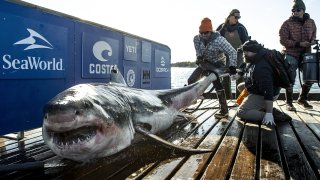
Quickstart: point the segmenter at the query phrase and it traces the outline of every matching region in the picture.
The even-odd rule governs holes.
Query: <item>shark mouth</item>
[[[85,126],[79,128],[63,132],[56,132],[48,130],[47,131],[48,136],[56,146],[60,149],[64,149],[67,147],[68,147],[76,145],[83,145],[90,142],[90,140],[94,139],[96,137],[98,128],[94,126]]]

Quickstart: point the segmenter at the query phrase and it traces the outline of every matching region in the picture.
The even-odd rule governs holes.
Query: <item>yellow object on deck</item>
[[[241,93],[236,100],[236,102],[239,106],[241,104],[245,97],[247,97],[249,93],[246,89],[246,87]]]

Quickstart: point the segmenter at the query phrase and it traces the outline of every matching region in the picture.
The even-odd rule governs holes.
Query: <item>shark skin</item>
[[[190,149],[177,146],[158,137],[155,134],[169,128],[176,120],[178,115],[186,108],[199,98],[213,81],[217,79],[216,75],[212,73],[202,80],[196,83],[178,89],[156,90],[150,90],[131,88],[127,86],[121,74],[113,70],[111,74],[111,79],[110,83],[92,83],[76,85],[58,94],[44,106],[43,134],[43,138],[48,147],[58,156],[76,161],[85,162],[98,158],[109,156],[117,153],[131,145],[137,133],[141,134],[161,143],[166,146],[170,146],[174,148],[193,153],[198,153],[209,152],[212,150]]]

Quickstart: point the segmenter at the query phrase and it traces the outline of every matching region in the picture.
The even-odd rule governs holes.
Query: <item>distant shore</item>
[[[192,68],[193,67],[197,67],[197,64],[196,66],[195,62],[186,61],[184,62],[179,62],[173,63],[172,62],[171,67],[188,67]]]

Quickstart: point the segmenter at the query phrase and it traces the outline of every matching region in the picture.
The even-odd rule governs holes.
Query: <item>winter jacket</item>
[[[225,66],[226,60],[225,54],[229,56],[230,62],[229,66],[237,66],[237,52],[225,38],[221,36],[219,32],[213,32],[206,46],[202,40],[200,35],[196,35],[193,40],[196,53],[197,59],[200,59],[205,63],[197,64],[201,67],[206,70],[212,70],[212,68],[207,68],[207,66],[211,66],[213,67],[213,71],[217,72],[219,74],[225,70]]]
[[[268,61],[266,57],[267,49],[263,48],[254,56],[252,62],[246,67],[245,82],[245,87],[247,88],[248,92],[254,94],[264,96],[265,101],[266,100],[273,100],[273,97],[279,94],[281,88],[276,86],[275,87],[274,81],[276,77],[272,67],[270,63]]]
[[[303,53],[306,53],[311,52],[311,47],[305,48],[299,46],[299,43],[305,41],[311,42],[311,41],[316,39],[316,33],[317,29],[314,20],[310,18],[309,14],[305,13],[303,19],[300,19],[296,17],[292,16],[287,20],[283,23],[279,31],[280,38],[280,42],[284,47],[283,51],[289,55],[290,55],[298,59],[300,58]]]

